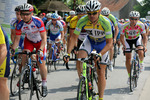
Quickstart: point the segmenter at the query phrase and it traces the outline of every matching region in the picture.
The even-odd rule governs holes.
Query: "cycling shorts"
[[[100,43],[95,44],[91,43],[88,37],[87,36],[81,45],[79,49],[79,50],[83,50],[87,52],[88,56],[93,50],[94,48],[98,54],[105,46],[106,45],[106,41],[104,41]],[[102,57],[102,59],[101,63],[108,63],[109,59],[109,56],[107,51]]]
[[[6,77],[7,78],[9,76],[10,72],[10,54],[8,50],[7,52],[7,56],[4,61],[0,67],[0,77]]]
[[[142,46],[142,39],[141,34],[138,38],[130,40],[126,39],[125,40],[125,45],[127,50],[124,51],[127,53],[131,53],[131,49],[133,48],[133,43],[135,47]]]
[[[35,48],[36,48],[36,52],[40,49],[41,43],[41,41],[37,43],[34,43],[26,38],[24,40],[24,49],[30,50],[31,53],[34,49]],[[46,44],[43,50],[43,57],[41,57],[41,60],[46,60]],[[38,58],[38,57],[37,56],[37,58]]]

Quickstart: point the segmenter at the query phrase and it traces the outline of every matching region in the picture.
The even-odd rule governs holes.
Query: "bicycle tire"
[[[28,95],[26,94],[28,94],[27,92],[29,92],[29,94],[29,95],[30,95],[31,91],[31,81],[29,79],[30,75],[29,77],[29,72],[30,72],[28,68],[26,67],[25,66],[21,73],[19,80],[19,100],[31,100],[30,96],[26,96]]]
[[[132,93],[135,86],[135,80],[134,73],[135,61],[132,60],[132,62],[130,72],[130,90]]]
[[[93,71],[93,75],[92,84],[92,100],[97,100],[98,97],[99,99],[98,86],[98,77],[97,72]]]
[[[66,65],[66,69],[70,70],[68,69],[70,69],[68,65],[68,61],[65,65]]]
[[[47,61],[48,59],[47,64],[47,71],[49,74],[51,70],[50,66],[51,68],[50,61],[50,57],[51,49],[48,55],[48,57]]]
[[[77,100],[88,100],[88,91],[86,91],[86,86],[87,88],[86,82],[84,77],[82,77],[79,82],[77,92]]]
[[[14,96],[18,93],[19,89],[18,88],[17,83],[19,80],[19,75],[20,75],[18,63],[17,58],[19,57],[16,57],[16,63],[14,64],[14,68],[11,76],[10,85],[10,91],[12,96]]]
[[[113,58],[113,67],[115,67],[115,60],[117,57],[117,48],[115,43],[114,47],[114,51]]]
[[[135,75],[135,87],[137,87],[137,83],[139,76],[140,69],[138,68],[140,68],[139,65],[139,59],[137,55],[136,57],[136,63],[134,69],[135,73],[134,71]]]

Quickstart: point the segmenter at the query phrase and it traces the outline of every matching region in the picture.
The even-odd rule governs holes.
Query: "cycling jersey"
[[[66,25],[65,21],[64,20],[60,20],[60,21],[62,24],[64,28]]]
[[[17,24],[20,22],[16,19],[18,18],[13,18],[10,23],[11,29],[15,29]],[[23,42],[25,37],[25,33],[21,33],[21,37],[19,43],[19,48],[20,46],[22,50],[24,47],[24,42]]]
[[[110,19],[114,26],[118,26],[116,19],[112,14],[109,14],[108,18]]]
[[[56,25],[55,28],[52,22],[52,20],[51,20],[47,23],[46,28],[48,30],[50,30],[50,40],[55,41],[55,39],[56,39],[61,36],[61,33],[59,32],[63,31],[63,26],[61,22],[60,21],[56,21]]]
[[[55,28],[52,22],[52,20],[50,20],[46,25],[46,30],[49,30],[50,28],[50,34],[56,35],[60,34],[60,31],[63,31],[63,26],[61,22],[59,21],[56,22],[56,24]]]
[[[34,16],[32,16],[32,20],[28,23],[26,23],[22,20],[17,24],[16,29],[16,35],[21,35],[21,33],[25,33],[25,37],[28,37],[26,38],[34,43],[37,43],[41,41],[41,37],[40,34],[41,32],[45,32],[46,31],[45,28],[43,21],[39,18]]]
[[[109,38],[112,38],[111,24],[110,24],[109,20],[105,17],[101,15],[100,14],[98,21],[98,22],[94,27],[93,25],[88,18],[88,16],[82,17],[78,22],[76,28],[74,32],[75,34],[80,35],[81,30],[84,29],[85,29],[90,39],[96,42],[100,42],[104,41]]]
[[[145,34],[146,33],[144,24],[142,22],[138,21],[137,22],[134,28],[135,29],[131,29],[130,22],[127,22],[123,24],[121,30],[122,30],[121,34],[125,35],[125,38],[130,40],[138,38],[141,34]]]
[[[9,41],[8,37],[6,33],[2,28],[1,26],[0,29],[0,44],[6,44],[7,50],[7,56],[4,61],[0,67],[0,77],[8,77],[10,73],[10,59],[9,46]]]

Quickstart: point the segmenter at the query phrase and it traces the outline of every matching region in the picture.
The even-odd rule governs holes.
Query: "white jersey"
[[[47,31],[45,29],[45,28],[44,24],[42,20],[40,18],[36,17],[33,16],[31,22],[27,23],[26,24],[23,20],[18,23],[16,27],[16,35],[21,35],[21,33],[25,33],[25,37],[29,40],[35,43],[37,43],[41,41],[41,37],[40,33],[43,32]]]

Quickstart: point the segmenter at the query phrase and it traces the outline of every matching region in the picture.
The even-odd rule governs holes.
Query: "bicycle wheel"
[[[115,43],[114,47],[114,51],[113,58],[113,67],[115,67],[115,60],[117,57],[117,48]]]
[[[78,88],[77,91],[77,100],[88,100],[88,85],[87,87],[86,82],[84,77],[82,77],[79,82]]]
[[[50,57],[51,49],[48,55],[47,62],[47,72],[50,73],[51,67],[50,62],[51,64],[50,59]]]
[[[136,65],[135,61],[132,61],[130,72],[130,91],[133,92],[133,90],[135,87],[136,80],[135,75],[135,71],[134,71],[136,67],[135,63]]]
[[[30,69],[29,71],[28,67],[25,66],[21,73],[19,80],[19,100],[31,100],[32,99],[31,92],[32,94],[31,87],[31,83],[32,83],[30,79],[28,78],[32,77],[30,75]]]
[[[93,75],[92,84],[92,100],[98,100],[99,99],[98,86],[98,76],[96,71],[93,71]]]
[[[14,96],[18,93],[19,89],[18,90],[17,82],[19,81],[19,77],[20,73],[19,70],[18,61],[16,57],[16,63],[14,64],[14,68],[11,76],[10,85],[10,91],[13,96]]]

